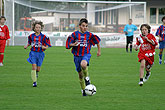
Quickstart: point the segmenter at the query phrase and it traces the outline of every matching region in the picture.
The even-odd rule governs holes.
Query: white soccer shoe
[[[139,84],[139,86],[143,86],[143,81],[140,81]]]
[[[151,71],[147,77],[146,75],[143,79],[143,82],[149,81],[148,80],[151,74]]]
[[[3,63],[0,63],[0,66],[3,66]]]

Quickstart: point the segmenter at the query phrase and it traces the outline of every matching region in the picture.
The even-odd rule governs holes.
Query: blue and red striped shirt
[[[160,35],[159,36],[163,39],[161,40],[165,41],[165,26],[162,25],[157,29],[156,36]]]
[[[31,51],[39,52],[43,52],[44,50],[43,48],[42,50],[42,45],[46,46],[47,44],[50,48],[51,46],[50,41],[48,36],[47,38],[44,34],[40,33],[40,35],[36,36],[34,32],[33,34],[29,35],[28,38],[28,44],[32,45],[31,46]]]
[[[78,45],[73,47],[72,46],[72,52],[74,56],[84,56],[86,54],[90,54],[91,46],[97,44],[101,41],[99,37],[96,35],[92,34],[92,33],[87,31],[84,33],[78,32],[80,31],[76,31],[72,33],[67,39],[66,44],[66,48],[69,49],[71,48],[70,45],[71,44],[77,42],[78,42]]]

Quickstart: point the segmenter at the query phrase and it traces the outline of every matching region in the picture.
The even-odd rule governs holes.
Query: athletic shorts
[[[127,41],[127,45],[128,44],[133,42],[133,36],[126,36]]]
[[[6,40],[0,40],[0,53],[4,53],[6,42]]]
[[[165,47],[165,41],[161,41],[160,43],[159,41],[159,49],[164,49]]]
[[[32,64],[36,64],[37,66],[41,66],[45,56],[44,52],[39,52],[31,51],[29,54],[29,59],[28,57],[27,61]]]
[[[150,69],[154,63],[154,56],[155,52],[152,56],[150,56],[146,54],[145,55],[141,53],[138,53],[138,56],[139,60],[137,61],[141,62],[142,59],[145,59],[146,63],[145,64],[148,69]]]
[[[74,56],[74,61],[77,73],[78,72],[82,71],[81,70],[81,61],[83,60],[87,61],[87,66],[89,66],[89,62],[91,57],[91,54],[87,54],[83,56]]]

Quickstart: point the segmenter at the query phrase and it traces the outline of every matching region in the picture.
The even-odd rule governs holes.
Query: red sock
[[[0,63],[3,63],[4,55],[5,54],[0,54]]]

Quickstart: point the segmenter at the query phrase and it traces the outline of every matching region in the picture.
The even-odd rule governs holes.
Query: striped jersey
[[[92,33],[87,31],[84,33],[78,32],[80,31],[76,31],[72,33],[67,39],[66,44],[66,48],[69,49],[71,48],[70,45],[71,44],[77,42],[78,42],[78,45],[73,47],[72,46],[72,52],[74,56],[84,56],[86,54],[90,54],[91,46],[97,44],[101,41],[99,37],[96,35],[92,34]]]
[[[165,26],[162,25],[157,29],[156,36],[160,35],[159,36],[163,39],[161,40],[165,41]]]
[[[32,45],[31,46],[31,51],[39,52],[43,52],[44,50],[43,48],[42,50],[42,45],[46,46],[47,44],[50,48],[51,46],[50,42],[49,37],[45,36],[44,34],[40,33],[41,34],[37,36],[37,34],[36,36],[34,32],[33,34],[29,35],[28,38],[28,44]]]

